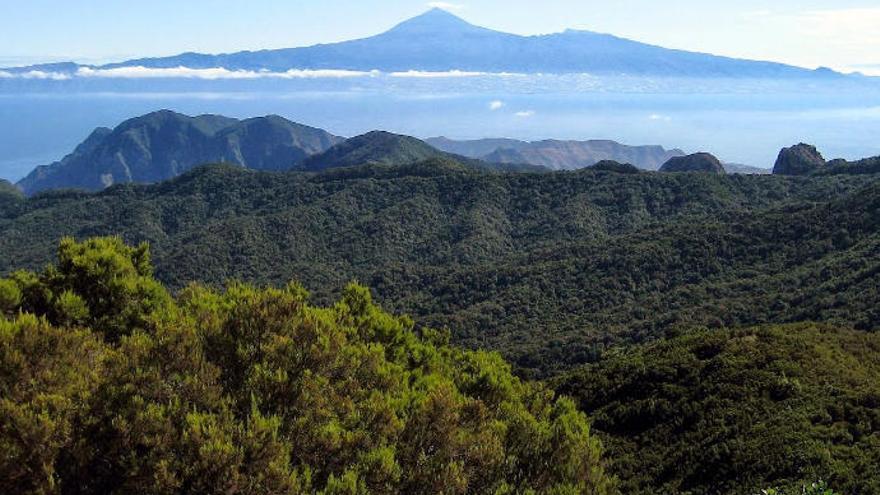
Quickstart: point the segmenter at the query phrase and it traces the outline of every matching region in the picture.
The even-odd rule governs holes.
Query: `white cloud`
[[[504,102],[499,100],[494,100],[489,103],[489,109],[493,111],[495,111],[499,110],[505,106]]]
[[[465,9],[464,5],[456,4],[440,1],[436,1],[432,2],[428,2],[427,6],[433,8],[437,8],[445,10],[455,11],[459,11]]]
[[[671,117],[655,113],[648,116],[648,119],[654,121],[665,121],[667,122],[672,120]]]
[[[137,79],[168,79],[173,78],[211,80],[287,79],[355,78],[368,77],[381,77],[425,79],[490,77],[506,78],[511,77],[522,77],[526,74],[500,72],[499,73],[479,72],[456,70],[435,72],[414,70],[386,73],[377,70],[369,71],[359,71],[336,69],[311,70],[305,69],[293,69],[282,72],[273,72],[266,70],[233,70],[221,67],[198,69],[181,66],[170,68],[152,68],[140,66],[127,66],[112,68],[99,68],[81,67],[75,72],[70,73],[37,71],[23,72],[13,72],[0,70],[0,79],[43,79],[64,80],[76,78]]]
[[[524,111],[520,111],[515,113],[515,116],[522,118],[528,118],[534,116],[536,112],[532,110],[526,110]]]
[[[0,71],[0,79],[28,79],[51,80],[61,81],[71,79],[70,75],[58,72],[48,72],[36,70],[24,72],[16,72]]]
[[[107,69],[94,69],[83,67],[76,72],[77,77],[94,78],[117,78],[128,79],[151,78],[179,78],[212,80],[233,79],[261,79],[265,78],[286,79],[342,78],[364,77],[377,75],[379,72],[371,72],[340,70],[289,70],[285,72],[234,70],[223,68],[195,69],[181,66],[174,68],[150,68],[138,66]]]

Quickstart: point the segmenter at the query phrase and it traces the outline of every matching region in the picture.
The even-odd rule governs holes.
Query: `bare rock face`
[[[669,160],[660,168],[660,172],[674,173],[677,172],[694,172],[709,173],[721,175],[727,174],[724,167],[718,158],[708,153],[702,152],[694,154],[680,157],[674,157]]]
[[[811,174],[826,167],[827,163],[823,156],[814,146],[802,143],[788,148],[781,149],[774,167],[773,174],[778,175],[798,176]]]

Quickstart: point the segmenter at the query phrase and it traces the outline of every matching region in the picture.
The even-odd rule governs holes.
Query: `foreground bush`
[[[233,283],[223,292],[191,285],[174,300],[152,277],[148,248],[130,248],[114,237],[80,242],[62,240],[58,263],[41,273],[19,272],[0,282],[0,493],[321,493],[325,494],[464,493],[613,493],[613,485],[604,470],[601,445],[571,401],[512,376],[509,366],[496,354],[464,351],[448,346],[445,334],[429,330],[415,331],[411,320],[385,313],[373,304],[368,289],[352,284],[333,307],[312,307],[300,286],[266,290]]]

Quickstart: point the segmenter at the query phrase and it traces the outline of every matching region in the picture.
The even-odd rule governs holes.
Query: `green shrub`
[[[147,247],[128,248],[116,239],[97,239],[79,243],[63,240],[59,263],[40,274],[20,274],[12,279],[28,293],[14,318],[0,321],[0,493],[180,493],[407,494],[582,493],[600,495],[615,493],[614,481],[605,473],[601,444],[591,432],[586,416],[542,385],[520,381],[498,354],[465,351],[442,343],[441,333],[415,330],[412,320],[381,311],[366,288],[351,284],[336,305],[312,306],[299,285],[269,290],[232,282],[223,292],[192,284],[175,301],[151,278]]]

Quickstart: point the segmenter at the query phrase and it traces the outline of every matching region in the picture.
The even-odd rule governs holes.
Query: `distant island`
[[[80,76],[122,77],[192,76],[187,70],[245,71],[261,75],[294,71],[321,71],[312,75],[339,76],[365,74],[375,71],[416,75],[420,71],[461,74],[474,73],[513,74],[518,73],[583,74],[714,78],[842,78],[847,76],[826,68],[814,70],[773,62],[739,59],[689,51],[669,49],[597,32],[578,30],[546,35],[524,36],[501,32],[473,25],[447,11],[437,8],[401,23],[388,31],[368,38],[306,47],[248,51],[225,54],[184,53],[170,57],[144,58],[97,66],[67,62],[3,69],[6,77],[65,78]],[[211,75],[222,79],[222,71]]]

